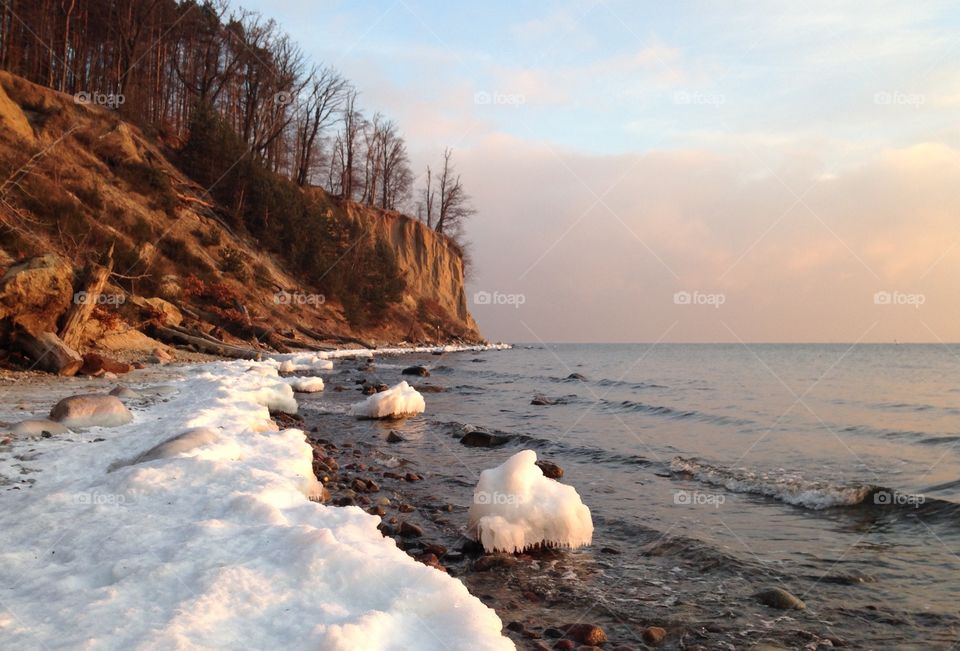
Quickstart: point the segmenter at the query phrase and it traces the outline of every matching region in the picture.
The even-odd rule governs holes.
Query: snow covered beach
[[[152,648],[509,649],[514,645],[501,635],[502,621],[457,580],[411,559],[377,530],[378,518],[353,507],[330,507],[309,500],[322,489],[312,473],[312,451],[300,429],[278,430],[269,411],[297,411],[293,387],[277,374],[281,362],[298,368],[329,368],[325,358],[359,354],[356,350],[330,354],[289,355],[262,362],[219,362],[170,370],[160,384],[147,372],[126,379],[140,396],[126,399],[134,422],[110,428],[93,427],[59,436],[13,439],[0,449],[3,507],[0,517],[0,644],[4,648]],[[17,387],[8,387],[1,418],[7,421],[42,416],[62,396],[112,388],[100,379],[47,386],[22,401]],[[143,453],[197,427],[208,431],[197,447],[179,446],[171,454],[143,460]]]

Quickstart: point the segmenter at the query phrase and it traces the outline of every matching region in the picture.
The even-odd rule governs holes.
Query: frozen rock
[[[28,419],[12,426],[10,432],[19,437],[29,437],[40,436],[44,433],[48,433],[52,435],[60,435],[69,433],[69,429],[61,423],[45,419]]]
[[[157,445],[138,456],[132,463],[136,464],[176,456],[201,446],[213,443],[219,440],[220,436],[217,430],[207,427],[199,427],[188,430]]]
[[[547,478],[536,464],[536,453],[531,450],[524,450],[511,457],[500,466],[483,471],[474,493],[474,499],[469,511],[468,534],[481,543],[486,551],[518,552],[540,544],[548,546],[577,547],[590,544],[592,540],[593,526],[589,509],[582,502],[575,488]]]
[[[384,418],[397,418],[409,415],[414,415],[425,411],[425,402],[422,395],[415,390],[407,382],[403,381],[389,389],[372,395],[365,400],[352,406],[350,411],[351,415],[361,418],[379,419]]]
[[[68,427],[92,427],[96,426],[111,427],[127,424],[133,420],[132,414],[116,396],[100,394],[70,396],[63,399],[54,406],[50,413],[50,419],[59,422]]]

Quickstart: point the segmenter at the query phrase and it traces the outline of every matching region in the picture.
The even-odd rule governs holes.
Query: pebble
[[[601,645],[607,642],[607,637],[603,629],[596,625],[590,624],[577,623],[575,624],[569,624],[559,627],[565,632],[566,636],[583,644],[596,646]]]
[[[398,510],[402,513],[409,513],[415,511],[416,509],[415,507],[407,503],[401,503]]]
[[[411,538],[420,537],[424,534],[422,528],[407,521],[404,521],[400,523],[398,532],[401,536]]]
[[[643,630],[642,636],[645,642],[652,645],[658,644],[666,637],[667,633],[664,628],[656,626],[650,626]]]
[[[563,469],[556,464],[548,461],[538,460],[535,465],[539,467],[545,477],[552,479],[558,480],[562,478],[564,473]]]
[[[796,609],[799,610],[806,609],[804,602],[787,591],[778,587],[766,588],[754,594],[754,598],[760,603],[772,608],[784,610]]]

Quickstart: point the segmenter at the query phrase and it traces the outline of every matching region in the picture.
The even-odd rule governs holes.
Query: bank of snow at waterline
[[[573,548],[591,544],[593,527],[590,509],[583,504],[575,488],[546,477],[536,463],[536,453],[531,450],[524,450],[513,455],[498,467],[482,471],[468,515],[468,534],[481,543],[486,551],[519,552],[537,545],[568,547]]]
[[[307,499],[320,488],[312,473],[312,451],[300,429],[277,431],[267,408],[297,409],[292,387],[277,375],[276,361],[260,362],[220,362],[185,369],[165,402],[134,410],[133,423],[110,428],[95,427],[41,440],[14,440],[10,453],[0,455],[0,476],[14,477],[27,467],[34,485],[16,490],[0,489],[0,648],[208,648],[373,649],[513,649],[501,632],[501,620],[454,578],[411,559],[376,529],[379,519],[355,507],[328,507]]]

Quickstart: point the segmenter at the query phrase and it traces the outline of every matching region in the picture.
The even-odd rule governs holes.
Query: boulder
[[[83,364],[77,373],[84,375],[89,375],[94,376],[108,373],[121,374],[130,372],[133,367],[129,364],[124,362],[120,362],[103,356],[97,353],[87,353],[83,355]]]
[[[50,412],[50,419],[58,422],[68,427],[90,427],[95,426],[110,427],[123,425],[132,421],[133,417],[131,413],[116,396],[100,394],[91,394],[72,396],[65,398],[57,403]]]
[[[12,317],[13,321],[31,333],[57,332],[57,320],[70,306],[74,297],[73,287],[74,279],[73,268],[67,260],[55,254],[48,254],[29,259],[8,269],[0,280],[0,319]]]

